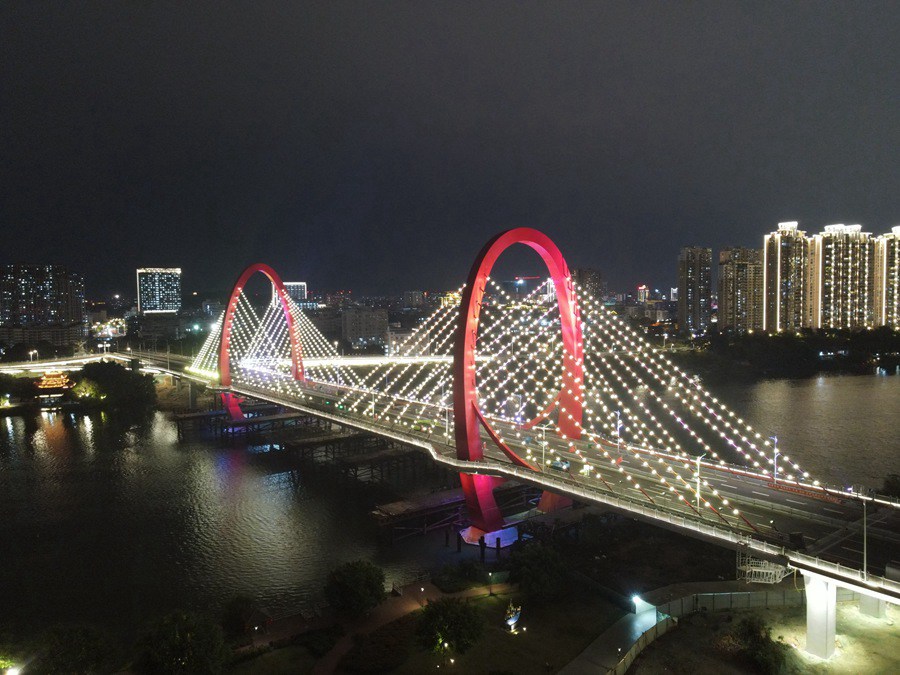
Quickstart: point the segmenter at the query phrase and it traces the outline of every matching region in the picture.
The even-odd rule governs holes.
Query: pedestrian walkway
[[[421,609],[427,602],[445,597],[467,598],[482,597],[492,594],[499,595],[510,593],[512,586],[506,582],[472,588],[456,593],[444,593],[429,581],[402,587],[402,595],[389,597],[377,607],[367,616],[344,626],[347,633],[336,644],[332,650],[318,661],[313,671],[313,675],[328,675],[335,672],[340,661],[354,644],[353,636],[367,634],[411,612]]]

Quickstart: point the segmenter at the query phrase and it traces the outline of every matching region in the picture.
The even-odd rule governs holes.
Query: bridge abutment
[[[820,658],[827,659],[833,655],[835,647],[836,611],[836,583],[819,576],[803,573],[806,594],[807,628],[806,651],[811,654]]]

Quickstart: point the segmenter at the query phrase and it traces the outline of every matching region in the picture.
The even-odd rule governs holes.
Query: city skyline
[[[785,219],[818,224],[861,222],[874,232],[886,232],[900,220],[892,195],[900,174],[896,150],[900,126],[892,105],[900,90],[894,67],[900,50],[891,30],[900,11],[895,6],[771,6],[748,11],[739,5],[570,5],[564,13],[549,5],[519,6],[515,18],[485,5],[355,7],[306,2],[301,6],[269,4],[257,13],[156,6],[57,8],[51,13],[34,4],[0,8],[0,80],[7,98],[0,134],[0,246],[6,263],[62,262],[86,274],[89,295],[117,292],[127,271],[150,264],[190,269],[185,285],[199,291],[229,285],[220,272],[265,259],[293,278],[307,278],[319,288],[353,288],[362,293],[453,287],[464,280],[469,259],[489,233],[512,226],[534,226],[553,235],[573,266],[602,269],[612,287],[631,288],[646,282],[646,269],[670,269],[672,252],[692,242],[715,249],[758,246],[758,233]]]

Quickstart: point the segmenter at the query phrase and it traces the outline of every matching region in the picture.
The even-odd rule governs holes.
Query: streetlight
[[[492,580],[492,572],[489,572],[489,595],[493,597]]]
[[[663,351],[665,351],[666,347],[666,342],[669,334],[665,333],[663,335]]]
[[[449,407],[445,400],[445,383],[443,380],[441,383],[441,403],[444,408],[445,418],[445,436],[449,438]]]
[[[701,459],[706,456],[707,453],[703,453],[702,455],[696,457],[697,466],[697,470],[696,474],[697,480],[696,490],[697,496],[697,504],[698,510],[700,507],[700,498],[701,482],[700,475]]]
[[[617,419],[616,424],[617,448],[617,454],[621,455],[620,446],[621,435],[620,434],[620,430],[623,425],[620,418],[621,416],[619,409],[615,411],[615,414]]]
[[[777,446],[778,439],[777,436],[769,436],[770,440],[773,440],[774,444],[773,449],[774,453],[773,462],[773,481],[776,486],[777,484],[777,458],[781,453],[778,451]]]
[[[38,350],[34,349],[28,352],[28,353],[30,357],[30,361],[34,361],[36,357],[39,357]]]

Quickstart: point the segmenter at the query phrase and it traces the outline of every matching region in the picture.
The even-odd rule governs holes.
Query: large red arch
[[[558,426],[563,437],[576,439],[581,437],[583,372],[582,351],[583,347],[582,332],[575,293],[567,265],[557,246],[543,232],[530,228],[515,228],[496,235],[482,249],[471,268],[462,298],[453,365],[455,438],[458,458],[475,462],[483,458],[481,431],[482,424],[495,443],[516,464],[532,469],[536,468],[518,455],[500,440],[480,412],[477,399],[475,350],[481,306],[489,275],[498,257],[510,246],[519,243],[529,246],[538,253],[547,267],[554,284],[559,308],[564,354],[562,385],[556,401],[560,408]],[[460,474],[470,516],[475,526],[485,531],[493,531],[502,528],[502,518],[493,496],[494,478],[482,475]],[[552,404],[527,426],[533,425],[549,414]]]
[[[292,365],[291,369],[293,380],[304,380],[304,372],[302,359],[301,346],[294,329],[293,317],[290,311],[287,292],[280,277],[270,266],[260,263],[255,263],[246,268],[238,278],[233,288],[227,307],[222,328],[218,364],[220,384],[226,387],[230,386],[232,382],[229,357],[231,336],[236,308],[239,296],[245,284],[252,275],[258,272],[264,274],[271,282],[282,307],[288,329]]]

